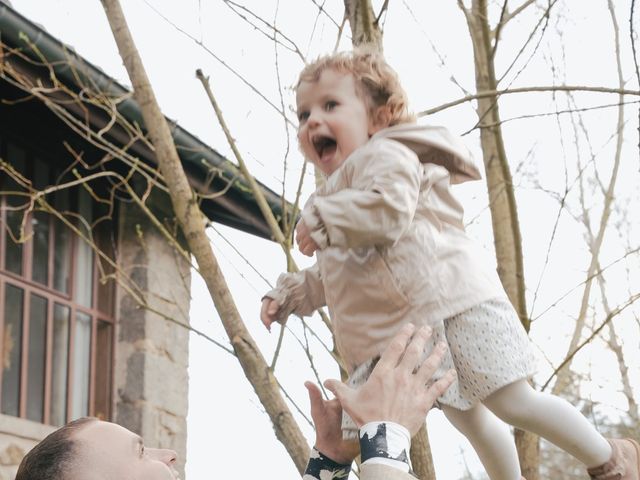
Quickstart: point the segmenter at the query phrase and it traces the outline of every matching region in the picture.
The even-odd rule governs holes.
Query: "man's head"
[[[132,432],[116,424],[89,418],[84,418],[70,423],[49,435],[26,455],[19,468],[16,480],[174,480],[178,478],[175,468],[176,452],[169,450],[146,448],[141,438]]]
[[[298,136],[301,148],[306,157],[327,175],[332,174],[354,150],[365,143],[373,134],[384,128],[398,124],[411,122],[415,119],[408,112],[406,95],[400,84],[396,74],[380,55],[368,53],[341,53],[320,58],[302,70],[296,89],[296,96],[299,125]]]
[[[20,465],[15,480],[65,480],[69,478],[69,473],[72,469],[77,454],[78,446],[74,438],[75,434],[90,423],[98,421],[92,418],[81,418],[62,427],[49,435],[37,445],[25,456]]]

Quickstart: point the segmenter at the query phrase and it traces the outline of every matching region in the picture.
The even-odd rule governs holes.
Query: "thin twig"
[[[519,93],[544,92],[567,92],[578,91],[613,94],[620,94],[636,96],[640,96],[640,91],[636,90],[610,88],[604,87],[574,86],[576,85],[559,85],[557,86],[542,86],[520,87],[500,90],[484,91],[455,100],[417,113],[418,117],[428,116],[458,105],[477,99]]]
[[[479,128],[490,128],[512,122],[518,120],[524,120],[564,114],[568,114],[586,112],[599,110],[627,105],[640,104],[640,100],[630,101],[607,104],[590,107],[577,108],[577,107],[556,111],[558,112],[548,112],[524,115],[508,118],[497,122],[485,123],[482,126],[476,125],[464,132],[460,133],[460,136],[466,136],[471,132]]]
[[[318,8],[319,12],[323,13],[337,28],[340,28],[340,26],[336,20],[328,14],[324,8],[324,3],[320,6],[316,0],[309,0]]]
[[[640,88],[640,69],[638,63],[638,55],[636,49],[636,36],[634,30],[634,23],[633,21],[635,4],[635,0],[631,0],[630,15],[629,19],[630,31],[630,37],[633,57],[635,69],[636,79]],[[640,107],[638,110],[638,149],[640,154]]]
[[[380,24],[380,20],[382,16],[388,9],[389,0],[384,0],[384,2],[380,9],[380,10],[375,20],[375,24],[378,25]]]
[[[286,49],[296,54],[302,61],[304,63],[306,62],[305,57],[296,45],[294,41],[280,31],[276,26],[271,24],[246,7],[231,0],[222,0],[232,11],[246,22],[257,30],[266,37],[271,40],[282,45]],[[269,29],[273,33],[270,35],[262,30],[259,26],[255,24],[236,9],[236,8],[249,14]],[[290,46],[288,46],[284,43],[278,40],[278,35],[289,42]]]
[[[202,83],[213,107],[217,118],[238,163],[238,167],[249,184],[259,207],[269,227],[274,238],[281,246],[287,258],[290,258],[290,247],[288,239],[285,238],[279,225],[261,190],[254,177],[249,172],[245,162],[237,147],[235,140],[232,136],[219,106],[212,91],[208,77],[205,77],[201,69],[196,70],[196,76]]]
[[[178,26],[160,12],[145,0],[144,0],[151,9],[166,22],[179,32],[192,41],[201,48],[237,78],[271,107],[279,113],[279,114],[284,115],[276,105],[261,92],[238,72],[218,56],[201,41],[194,37],[183,29]],[[294,126],[296,124],[286,116],[284,116],[285,121]]]
[[[554,371],[545,382],[540,389],[540,391],[544,391],[553,379],[564,366],[571,362],[577,353],[594,339],[609,322],[627,308],[635,303],[640,297],[640,293],[636,293],[629,298],[627,302],[613,310],[612,312],[608,314],[601,324],[592,332],[592,334],[581,343],[558,365]]]
[[[598,276],[602,274],[610,268],[614,266],[621,261],[632,255],[636,254],[640,252],[640,246],[628,251],[623,255],[614,260],[605,266],[597,270],[583,281],[568,290],[554,301],[544,310],[535,317],[531,319],[532,322],[536,321],[557,305],[576,290]]]
[[[502,29],[506,23],[504,22],[506,11],[507,13],[508,0],[504,0],[501,10],[500,18],[496,27],[494,35],[494,42],[490,56],[492,60],[496,58],[495,57]]]

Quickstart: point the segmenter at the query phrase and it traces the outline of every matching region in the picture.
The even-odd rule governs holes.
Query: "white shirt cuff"
[[[392,422],[371,422],[362,426],[359,431],[362,460],[362,464],[383,464],[406,472],[410,471],[409,453],[410,449],[411,437],[409,431],[402,425]]]

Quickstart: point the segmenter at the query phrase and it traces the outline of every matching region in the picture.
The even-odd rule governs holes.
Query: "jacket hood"
[[[414,151],[422,163],[431,163],[443,166],[449,171],[452,184],[458,184],[467,181],[482,179],[481,174],[473,161],[470,153],[459,137],[452,135],[446,128],[437,126],[426,126],[414,124],[401,124],[381,130],[372,136],[372,138],[388,138],[399,142]]]

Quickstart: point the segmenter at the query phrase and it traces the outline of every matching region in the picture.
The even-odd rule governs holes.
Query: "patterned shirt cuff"
[[[407,472],[411,472],[409,457],[408,453],[410,448],[411,437],[409,431],[401,425],[391,422],[371,422],[364,425],[360,428],[360,447],[362,464],[384,464],[401,470]]]
[[[303,476],[303,480],[321,480],[344,479],[348,478],[351,468],[351,464],[341,464],[336,462],[323,454],[314,447],[311,452],[309,460]]]

